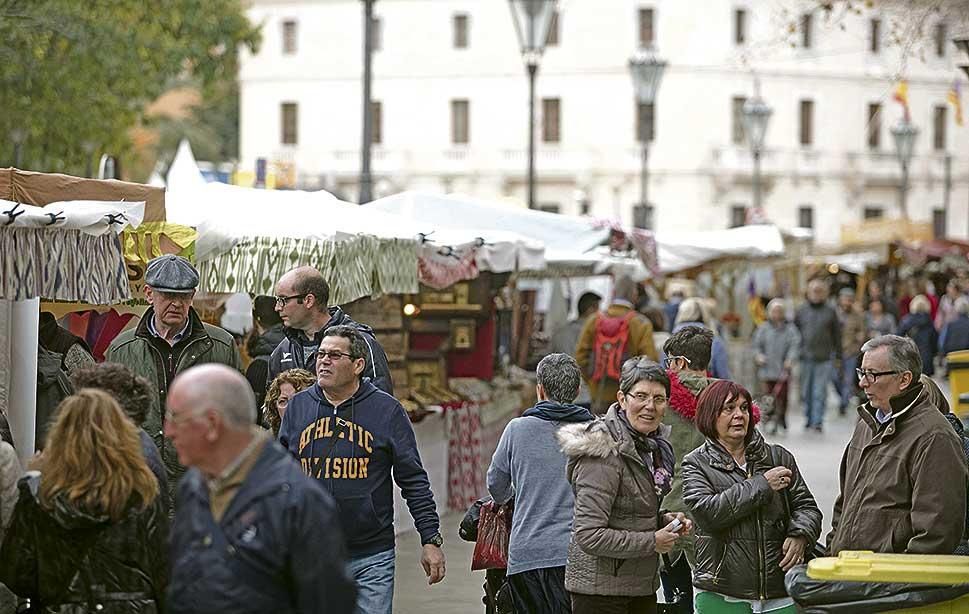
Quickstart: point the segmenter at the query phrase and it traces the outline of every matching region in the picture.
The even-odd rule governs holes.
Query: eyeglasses
[[[684,356],[669,356],[664,359],[664,367],[668,369],[672,369],[676,360],[681,359],[686,361],[687,365],[692,365],[690,359]]]
[[[855,371],[859,380],[872,384],[876,382],[878,377],[886,375],[894,375],[902,372],[896,370],[892,371],[885,371],[877,372],[869,370],[867,371],[855,368]]]
[[[167,409],[164,415],[165,422],[175,425],[179,425],[184,423],[201,415],[203,412],[199,410],[183,412],[180,414],[175,414],[171,409]]]
[[[645,393],[637,393],[633,394],[625,394],[624,396],[629,399],[633,400],[637,403],[643,405],[650,405],[654,407],[660,407],[665,405],[668,401],[667,397],[660,395],[649,395]]]
[[[328,351],[320,350],[317,354],[317,361],[321,360],[325,357],[332,361],[337,361],[345,357],[353,359],[351,354],[338,351]]]
[[[287,296],[275,296],[275,304],[278,306],[283,306],[293,299],[297,299],[300,303],[308,294],[308,293],[304,294],[300,294]]]

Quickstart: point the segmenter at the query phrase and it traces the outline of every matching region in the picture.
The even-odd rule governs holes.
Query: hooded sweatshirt
[[[423,543],[439,532],[439,520],[428,477],[422,465],[414,432],[406,412],[395,398],[379,390],[365,378],[353,396],[335,407],[327,400],[318,383],[294,396],[291,400],[280,427],[279,440],[298,460],[305,474],[316,479],[334,498],[340,511],[350,559],[391,550],[395,544],[392,476],[403,494]]]
[[[352,327],[361,334],[368,347],[364,376],[369,377],[377,388],[393,396],[393,383],[386,354],[370,327],[355,321],[339,307],[335,306],[329,308],[330,319],[324,327],[314,335],[314,339],[309,339],[303,331],[288,327],[284,328],[286,337],[278,344],[269,359],[269,372],[267,382],[271,381],[282,372],[294,368],[306,369],[312,373],[316,373],[316,351],[322,340],[325,331],[332,327],[343,325]]]

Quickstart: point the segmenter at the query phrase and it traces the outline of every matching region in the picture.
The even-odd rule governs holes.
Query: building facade
[[[838,244],[842,225],[875,217],[900,218],[900,172],[890,128],[902,117],[902,107],[892,96],[899,75],[907,79],[911,118],[920,131],[911,165],[907,211],[911,220],[932,223],[951,238],[969,236],[969,116],[961,128],[947,95],[955,79],[961,79],[963,100],[969,107],[969,86],[955,66],[964,60],[950,40],[959,26],[932,14],[828,13],[807,0],[574,0],[563,2],[541,64],[536,88],[537,204],[545,210],[610,218],[663,232],[728,227],[752,220],[753,166],[739,113],[758,80],[761,95],[772,110],[762,162],[763,216],[783,228],[810,227],[819,244]],[[508,4],[505,0],[377,0],[375,9],[373,70],[374,176],[376,197],[408,189],[459,192],[523,207],[527,197],[528,84]],[[362,118],[363,9],[360,0],[253,0],[249,17],[263,25],[263,44],[258,54],[244,54],[241,71],[241,165],[252,170],[260,159],[295,169],[297,187],[328,189],[349,200],[357,200]],[[668,65],[654,106],[642,109],[635,100],[627,61],[643,45],[651,45]],[[649,136],[649,205],[640,203],[641,135]],[[899,23],[919,19],[922,36],[897,43]]]

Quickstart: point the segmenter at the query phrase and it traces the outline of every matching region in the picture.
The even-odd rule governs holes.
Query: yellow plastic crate
[[[969,350],[951,352],[946,355],[946,361],[949,369],[950,403],[951,409],[957,416],[964,417],[969,414],[969,404],[959,404],[959,398],[960,394],[969,393]]]
[[[807,575],[814,580],[908,583],[949,585],[969,583],[969,557],[952,555],[876,554],[870,551],[842,551],[838,557],[829,557],[814,559],[808,565]]]

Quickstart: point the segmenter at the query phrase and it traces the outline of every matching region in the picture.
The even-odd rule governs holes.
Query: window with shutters
[[[371,107],[372,143],[378,145],[382,144],[382,103],[379,101],[371,101]]]
[[[743,145],[745,142],[745,133],[743,119],[743,109],[746,102],[746,97],[736,96],[732,99],[731,141],[736,145]]]
[[[867,140],[868,148],[872,150],[878,150],[881,145],[881,129],[882,107],[881,103],[868,103],[867,124]]]
[[[734,43],[737,45],[742,45],[746,43],[747,35],[747,11],[744,9],[735,9],[734,14]]]
[[[469,119],[469,101],[465,99],[456,99],[451,101],[451,139],[453,144],[466,144],[470,142]]]
[[[653,205],[645,205],[641,203],[633,206],[633,227],[648,230],[654,230],[654,221],[655,209]]]
[[[649,142],[653,142],[655,138],[655,103],[646,103],[636,102],[637,115],[636,134],[637,139],[640,143]]]
[[[812,100],[800,100],[800,120],[799,141],[801,146],[809,146],[813,145],[813,118],[814,104]]]
[[[935,52],[937,57],[942,58],[946,57],[947,37],[947,27],[945,23],[940,22],[935,25],[934,32]]]
[[[281,104],[281,143],[285,145],[294,145],[298,144],[298,107],[297,103],[288,102]]]
[[[282,22],[282,53],[285,55],[291,55],[297,53],[298,43],[298,28],[297,21],[293,20],[286,20]]]
[[[934,208],[932,212],[933,230],[934,238],[939,239],[945,238],[947,233],[947,222],[945,210],[942,208]]]
[[[800,30],[801,38],[801,46],[806,49],[813,47],[813,15],[810,13],[806,13],[801,16]]]
[[[453,17],[453,44],[454,48],[463,49],[469,47],[469,16],[466,14],[455,14]]]
[[[542,140],[546,143],[559,143],[561,139],[561,119],[560,115],[561,109],[560,98],[544,98],[542,101]]]
[[[869,49],[872,54],[879,54],[881,47],[881,20],[877,18],[870,19],[869,30]]]
[[[810,205],[803,205],[798,208],[798,227],[801,228],[814,229],[814,208]]]
[[[743,205],[732,205],[730,211],[729,228],[736,228],[746,225],[746,219],[747,207]]]
[[[933,148],[937,151],[945,151],[947,140],[946,136],[947,122],[947,107],[943,105],[936,105],[933,111]]]
[[[880,206],[876,205],[870,205],[864,207],[863,212],[863,219],[867,220],[878,219],[882,218],[884,215],[884,208]]]

